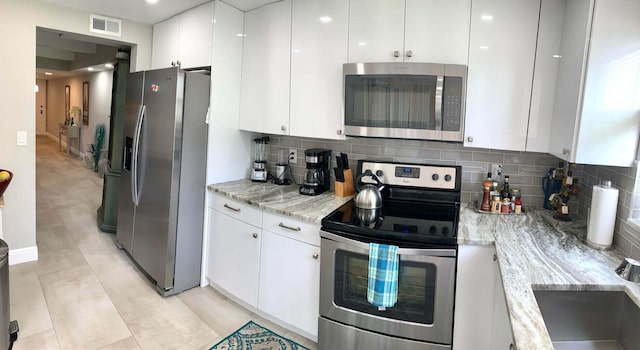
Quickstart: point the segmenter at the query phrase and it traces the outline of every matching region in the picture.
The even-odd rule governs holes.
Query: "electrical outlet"
[[[289,149],[289,163],[292,164],[297,164],[297,149]]]
[[[495,179],[502,175],[502,165],[500,164],[491,164],[491,170],[492,178]]]

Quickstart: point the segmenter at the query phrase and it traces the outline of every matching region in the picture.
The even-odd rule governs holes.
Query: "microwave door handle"
[[[443,94],[444,76],[437,76],[435,95],[435,130],[441,131],[443,128],[443,119],[442,112],[443,108],[442,104],[443,98]]]

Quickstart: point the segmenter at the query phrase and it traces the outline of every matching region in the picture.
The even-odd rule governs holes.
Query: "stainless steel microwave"
[[[454,65],[423,63],[349,63],[343,65],[344,85],[344,114],[345,134],[352,136],[437,140],[462,142],[464,133],[465,99],[467,67],[463,65]]]

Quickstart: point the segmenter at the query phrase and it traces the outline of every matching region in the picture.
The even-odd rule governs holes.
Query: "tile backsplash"
[[[542,178],[547,174],[549,167],[557,167],[560,159],[545,153],[521,152],[468,148],[458,143],[412,140],[361,138],[349,138],[343,141],[305,138],[275,135],[269,135],[271,140],[269,154],[269,172],[274,173],[278,152],[282,150],[287,153],[293,148],[298,150],[298,163],[291,165],[292,174],[298,183],[302,182],[305,170],[304,150],[311,148],[323,148],[332,150],[332,169],[335,165],[335,153],[343,152],[349,155],[350,167],[355,169],[359,159],[369,159],[415,163],[425,163],[462,166],[462,202],[481,200],[481,184],[492,164],[499,163],[503,165],[503,175],[509,175],[512,186],[521,189],[524,206],[542,206],[545,200],[541,186]],[[628,255],[640,257],[640,229],[633,229],[626,223],[629,217],[640,219],[640,196],[634,194],[636,186],[636,168],[583,165],[578,165],[573,174],[580,186],[580,195],[569,202],[572,213],[586,218],[591,204],[592,186],[599,184],[601,180],[611,180],[614,187],[620,189],[614,238],[614,243]]]
[[[524,205],[542,206],[544,199],[541,182],[550,167],[557,167],[559,159],[548,154],[540,153],[491,150],[463,147],[463,144],[432,141],[364,138],[349,138],[343,141],[305,138],[275,135],[269,135],[271,140],[269,151],[269,173],[275,173],[275,165],[279,150],[286,152],[293,148],[298,149],[298,163],[291,165],[292,173],[298,184],[302,182],[305,170],[304,149],[323,148],[332,150],[332,163],[331,168],[336,167],[334,155],[340,152],[349,154],[350,167],[355,169],[358,159],[369,159],[415,163],[424,163],[462,166],[462,201],[481,200],[481,185],[493,163],[503,164],[503,175],[509,175],[512,187],[521,188]],[[581,167],[579,167],[574,176],[579,179]]]

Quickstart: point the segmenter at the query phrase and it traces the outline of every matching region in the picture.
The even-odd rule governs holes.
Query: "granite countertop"
[[[299,186],[294,184],[290,185],[276,185],[269,182],[264,183],[247,180],[239,180],[235,181],[209,185],[206,187],[212,191],[241,202],[252,205],[270,212],[282,215],[290,216],[294,218],[319,224],[324,217],[351,199],[352,197],[342,197],[336,196],[332,190],[316,196],[308,196],[299,194],[298,190]]]
[[[605,290],[624,291],[636,304],[640,306],[640,285],[625,281],[617,276],[614,270],[624,258],[623,253],[617,250],[609,251],[599,251],[588,247],[583,243],[586,237],[586,222],[582,220],[563,222],[553,219],[553,212],[539,208],[528,209],[524,215],[496,215],[478,213],[465,204],[461,209],[458,236],[458,244],[495,245],[515,344],[518,350],[552,350],[553,347],[532,290]]]

